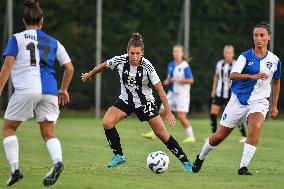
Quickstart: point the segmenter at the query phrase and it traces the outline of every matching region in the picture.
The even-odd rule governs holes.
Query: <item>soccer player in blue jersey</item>
[[[261,22],[254,27],[253,34],[254,48],[246,51],[241,54],[236,62],[233,66],[230,76],[232,83],[232,95],[223,113],[218,130],[206,141],[200,153],[195,160],[193,168],[193,172],[199,172],[204,161],[209,152],[226,139],[235,127],[247,121],[248,131],[248,136],[244,146],[243,153],[238,171],[238,175],[253,175],[247,168],[256,150],[256,147],[259,141],[261,127],[262,127],[267,113],[269,109],[269,101],[267,100],[271,93],[271,81],[272,83],[273,97],[270,117],[276,118],[278,114],[278,110],[277,107],[280,89],[281,63],[278,57],[268,50],[268,45],[271,35],[269,24],[265,22]]]
[[[3,133],[4,136],[3,143],[6,156],[11,168],[11,175],[7,183],[8,187],[23,178],[23,175],[19,168],[19,143],[16,135],[16,131],[22,122],[33,117],[35,112],[36,121],[39,123],[42,137],[46,144],[54,165],[44,178],[43,183],[46,187],[55,183],[61,172],[63,170],[61,145],[59,139],[55,137],[54,128],[54,124],[57,120],[59,115],[59,104],[64,105],[69,102],[69,95],[67,90],[73,75],[73,67],[70,59],[65,49],[59,41],[41,31],[43,24],[43,12],[38,3],[34,0],[24,0],[25,7],[23,15],[23,19],[26,29],[22,32],[11,35],[3,54],[4,62],[0,75],[0,95],[10,75],[15,91],[10,99],[4,116]],[[56,58],[65,69],[61,86],[59,90],[55,75],[54,64]]]
[[[169,103],[171,111],[175,112],[177,116],[185,130],[186,135],[187,137],[182,141],[185,143],[191,142],[195,142],[195,138],[194,135],[193,130],[189,121],[186,114],[188,113],[190,104],[190,91],[191,85],[194,81],[190,66],[184,57],[184,51],[183,46],[178,44],[173,47],[173,58],[175,59],[168,64],[168,73],[167,78],[164,80],[163,84],[168,87],[168,91],[167,96]],[[153,131],[149,131],[151,132],[141,134],[143,137],[151,139],[155,138]],[[162,104],[160,111],[161,117],[165,118],[165,110]]]

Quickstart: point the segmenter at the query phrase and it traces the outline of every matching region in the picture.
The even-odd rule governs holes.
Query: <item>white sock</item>
[[[193,131],[192,127],[189,127],[185,129],[186,135],[189,137],[194,137]]]
[[[240,169],[242,167],[247,167],[249,164],[256,150],[256,146],[255,146],[245,143],[244,145],[243,154],[240,165]]]
[[[60,141],[56,138],[53,138],[49,139],[46,143],[49,153],[53,162],[53,164],[55,164],[59,162],[62,162],[62,153]]]
[[[5,150],[6,156],[11,168],[11,172],[14,173],[15,171],[15,170],[19,169],[19,147],[18,140],[16,135],[12,135],[14,136],[10,136],[3,139],[3,145]]]
[[[205,158],[212,149],[214,149],[214,147],[209,144],[209,138],[205,143],[202,150],[201,151],[199,155],[199,159],[202,160],[206,159]]]

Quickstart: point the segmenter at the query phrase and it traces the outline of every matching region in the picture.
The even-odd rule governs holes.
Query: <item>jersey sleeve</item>
[[[281,75],[281,61],[279,60],[277,65],[277,69],[274,73],[273,75],[273,79],[278,80],[280,79]]]
[[[242,55],[240,55],[235,63],[232,67],[231,73],[235,72],[240,73],[241,73],[246,64],[246,58]]]
[[[155,85],[160,82],[159,76],[158,75],[156,71],[152,65],[150,64],[148,64],[147,68],[147,72],[150,80],[153,85]]]
[[[8,55],[16,57],[18,53],[18,46],[16,38],[13,34],[9,39],[5,49],[3,53],[3,57],[7,56]]]
[[[188,67],[185,67],[184,71],[184,75],[186,79],[193,79],[193,76],[191,71],[190,66],[186,66]]]
[[[125,58],[122,54],[121,56],[116,56],[106,61],[107,63],[107,67],[113,70],[115,68],[125,60]]]
[[[71,63],[71,60],[63,45],[58,41],[58,45],[57,49],[56,56],[61,66],[68,63]]]

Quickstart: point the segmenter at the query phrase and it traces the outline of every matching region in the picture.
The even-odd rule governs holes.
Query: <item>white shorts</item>
[[[182,95],[169,91],[167,94],[167,98],[169,103],[170,109],[171,111],[176,112],[186,112],[186,114],[189,110],[190,102],[190,96],[188,95]],[[160,108],[163,109],[163,103]]]
[[[238,100],[236,95],[232,93],[232,95],[224,111],[220,121],[220,124],[226,127],[230,128],[234,128],[246,122],[247,118],[249,114],[258,112],[263,114],[264,118],[265,118],[267,113],[269,110],[269,100],[265,99],[258,100],[248,105],[242,105]]]
[[[58,97],[53,95],[41,94],[29,93],[31,94],[20,94],[14,93],[11,97],[5,112],[4,118],[9,120],[20,121],[25,121],[29,119],[29,118],[33,118],[35,113],[37,123],[38,122],[49,121],[56,122],[58,118],[60,112],[59,109],[58,101]]]

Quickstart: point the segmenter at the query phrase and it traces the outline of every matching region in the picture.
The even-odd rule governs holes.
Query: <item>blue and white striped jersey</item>
[[[60,42],[40,30],[34,29],[29,29],[22,32],[11,35],[11,36],[3,53],[4,57],[8,55],[16,57],[11,73],[11,77],[13,85],[15,89],[15,93],[40,93],[45,94],[58,95],[58,85],[55,75],[54,64],[56,57],[61,65],[71,62],[70,58],[65,49]]]
[[[266,73],[268,76],[268,78],[264,80],[260,79],[256,80],[255,79],[239,80],[232,80],[232,92],[237,95],[237,97],[241,104],[246,105],[250,104],[254,101],[269,97],[271,92],[271,79],[279,80],[281,75],[281,63],[278,57],[271,52],[267,51],[266,55],[262,58],[257,57],[252,49],[244,52],[239,56],[237,61],[233,66],[231,73],[235,72],[245,74],[249,74]]]

